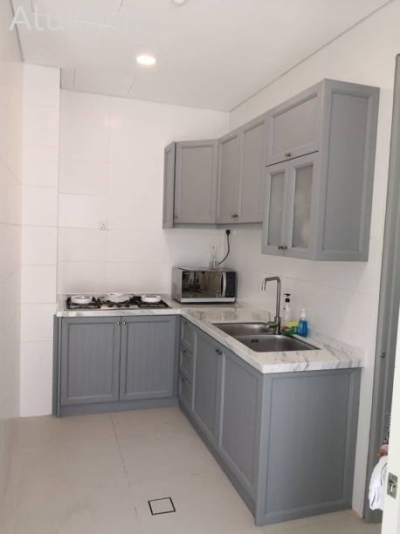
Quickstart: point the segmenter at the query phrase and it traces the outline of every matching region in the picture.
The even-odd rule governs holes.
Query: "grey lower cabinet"
[[[163,228],[172,228],[177,225],[188,224],[216,224],[216,199],[218,152],[218,142],[214,140],[204,140],[173,143],[166,147],[164,161],[164,195]]]
[[[71,405],[87,404],[112,401],[117,401],[119,397],[119,391],[120,329],[116,320],[109,318],[95,318],[69,319],[64,322],[61,337],[61,350],[62,356],[60,361],[61,381],[61,404],[66,406]]]
[[[327,261],[367,261],[368,256],[379,96],[378,88],[330,80],[324,81],[270,111],[268,117],[266,188],[262,248],[263,253]]]
[[[53,414],[58,416],[83,413],[91,413],[148,407],[164,406],[176,404],[177,400],[178,324],[176,317],[162,316],[146,316],[142,317],[129,317],[55,318]]]
[[[219,421],[221,380],[221,357],[222,353],[218,344],[208,336],[198,332],[197,338],[195,366],[194,369],[194,385],[193,416],[206,435],[212,440],[217,439]]]
[[[193,375],[189,378],[180,372],[179,400],[181,407],[255,517],[255,522],[259,526],[313,515],[351,508],[359,396],[360,369],[350,369],[304,372],[262,374],[196,327],[192,326],[195,338]]]
[[[124,317],[122,324],[122,333],[120,382],[121,386],[120,395],[121,400],[149,399],[173,397],[176,390],[176,345],[175,340],[176,334],[174,326],[175,318],[165,317],[148,317],[132,318]]]

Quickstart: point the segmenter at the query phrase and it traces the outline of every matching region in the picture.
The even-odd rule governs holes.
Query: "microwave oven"
[[[236,299],[236,272],[231,270],[203,268],[194,268],[174,267],[172,277],[172,298],[177,301],[183,303],[234,303]]]

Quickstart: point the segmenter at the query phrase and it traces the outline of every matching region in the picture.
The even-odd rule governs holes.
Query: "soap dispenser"
[[[283,307],[283,320],[284,324],[285,324],[289,323],[292,319],[291,308],[291,299],[290,301],[291,294],[283,294],[285,295],[285,299]]]
[[[298,335],[302,336],[303,337],[307,337],[308,333],[308,323],[305,308],[302,308],[300,317],[298,325]]]

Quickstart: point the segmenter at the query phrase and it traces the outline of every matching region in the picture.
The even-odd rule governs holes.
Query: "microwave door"
[[[201,292],[203,298],[209,298],[213,299],[217,298],[221,298],[222,294],[222,273],[218,272],[209,271],[204,274],[204,285]]]

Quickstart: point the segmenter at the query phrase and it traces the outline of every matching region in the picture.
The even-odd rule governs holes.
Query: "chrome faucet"
[[[281,319],[280,314],[281,292],[281,279],[276,276],[272,277],[267,277],[263,280],[261,289],[265,292],[268,282],[275,281],[277,282],[276,311],[274,322],[270,322],[268,325],[275,330],[275,334],[281,335]]]

